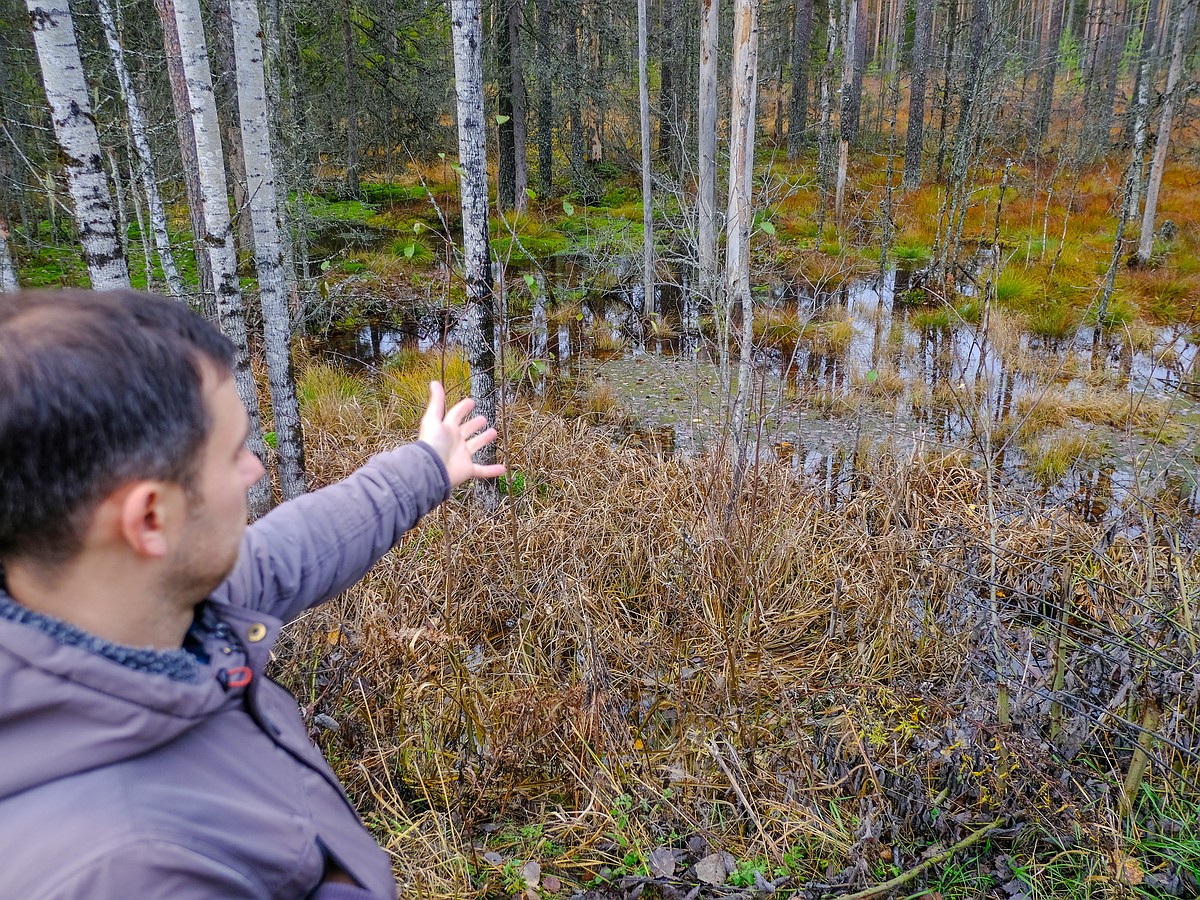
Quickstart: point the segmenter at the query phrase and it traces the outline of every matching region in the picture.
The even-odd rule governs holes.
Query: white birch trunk
[[[279,211],[271,146],[261,28],[257,0],[230,0],[233,48],[237,68],[236,82],[248,203],[263,320],[265,350],[278,454],[281,494],[286,501],[307,491],[304,463],[302,431],[293,371],[287,281],[279,221]]]
[[[742,321],[738,375],[732,413],[733,451],[740,462],[752,375],[753,310],[749,276],[749,243],[752,220],[752,199],[757,69],[759,0],[737,0],[735,10],[731,80],[730,147],[729,187],[726,228],[725,294],[730,307],[740,305]]]
[[[494,350],[493,289],[490,263],[489,218],[482,55],[482,37],[480,0],[450,0],[456,88],[463,238],[464,270],[467,298],[466,309],[460,327],[470,369],[471,394],[475,399],[477,412],[496,425],[497,415]],[[498,503],[498,485],[492,480],[475,481],[475,495],[483,508],[492,508]],[[494,443],[476,453],[476,461],[481,464],[492,464],[497,457]]]
[[[643,208],[644,243],[643,248],[643,313],[648,318],[654,315],[655,309],[654,278],[654,258],[652,202],[651,142],[648,74],[647,21],[646,0],[637,0],[639,60],[638,67]]]
[[[1196,10],[1196,0],[1184,0],[1183,7],[1178,14],[1159,124],[1146,194],[1136,259],[1138,266],[1145,266],[1152,256],[1157,203],[1165,167],[1174,113],[1177,88],[1183,65],[1185,37],[1190,29]]]
[[[95,126],[68,0],[49,3],[27,0],[35,47],[41,69],[52,121],[64,164],[83,256],[93,289],[105,290],[131,286],[107,179],[103,167],[98,134]]]
[[[157,186],[157,176],[146,133],[144,118],[129,75],[109,0],[97,0],[100,18],[111,54],[114,70],[124,99],[134,146],[140,164],[142,184],[147,203],[151,227],[157,252],[169,293],[176,298],[183,298],[182,281],[174,260],[169,238],[165,212]],[[150,273],[148,269],[146,283],[150,283]]]
[[[208,53],[198,0],[154,0],[162,25],[176,115],[180,117],[184,138],[191,144],[198,172],[187,180],[197,228],[196,241],[207,250],[197,256],[206,263],[215,291],[215,307],[220,328],[236,347],[234,378],[238,393],[250,419],[249,449],[265,461],[266,453],[261,430],[256,389],[250,365],[243,302],[237,271],[237,260],[229,209],[229,197]],[[271,503],[270,479],[262,478],[249,490],[250,514],[256,518],[266,513]],[[184,151],[185,161],[192,154]]]
[[[9,293],[21,290],[9,244],[10,231],[7,218],[0,212],[0,292]]]
[[[717,287],[716,192],[718,90],[717,67],[719,22],[719,0],[702,0],[699,63],[698,142],[698,277],[700,296],[707,302],[714,303]]]

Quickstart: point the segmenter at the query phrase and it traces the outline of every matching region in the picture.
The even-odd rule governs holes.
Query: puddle
[[[1134,501],[1165,493],[1200,516],[1200,465],[1195,450],[1200,432],[1200,402],[1188,391],[1200,378],[1200,348],[1182,328],[1160,328],[1142,350],[1114,343],[1093,356],[1091,329],[1082,329],[1073,341],[1046,341],[994,322],[992,346],[982,343],[979,326],[960,321],[931,325],[936,309],[910,307],[894,299],[907,288],[908,272],[891,270],[882,278],[862,278],[822,292],[778,282],[761,287],[761,320],[783,321],[799,339],[756,346],[750,454],[785,461],[836,496],[851,490],[856,451],[886,443],[898,452],[929,448],[983,450],[989,421],[998,466],[1007,485],[1025,489],[1036,502],[1065,506],[1093,522],[1117,519]],[[578,260],[567,259],[548,275],[556,305],[549,304],[540,274],[532,288],[510,271],[506,290],[521,293],[522,312],[510,314],[505,342],[528,359],[542,360],[552,372],[588,375],[608,384],[628,412],[656,450],[692,454],[722,438],[727,414],[722,377],[713,340],[700,334],[701,314],[685,284],[662,286],[655,302],[661,326],[639,333],[640,291],[614,286]],[[1085,403],[1101,395],[1108,404],[1168,407],[1172,440],[1159,442],[1133,428],[1061,420],[1098,449],[1045,489],[1029,476],[1029,462],[1016,439],[1001,440],[1035,405]],[[405,344],[427,349],[455,339],[453,321],[443,309],[417,309],[386,324],[375,322],[331,336],[328,350],[347,359],[378,366]]]

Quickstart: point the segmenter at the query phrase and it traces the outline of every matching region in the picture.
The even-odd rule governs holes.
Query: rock
[[[488,851],[483,855],[483,859],[487,862],[493,865],[503,865],[504,861],[503,857],[498,853],[494,851]]]
[[[561,890],[561,880],[556,876],[552,874],[545,876],[541,882],[541,886],[546,893],[555,894]]]
[[[527,888],[532,889],[536,888],[540,882],[541,870],[540,864],[535,860],[531,860],[522,867],[522,876],[525,882]]]

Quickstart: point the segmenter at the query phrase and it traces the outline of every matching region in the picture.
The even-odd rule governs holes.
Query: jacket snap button
[[[247,635],[247,639],[251,642],[256,643],[261,641],[267,636],[267,629],[265,625],[261,623],[255,623],[248,628]]]

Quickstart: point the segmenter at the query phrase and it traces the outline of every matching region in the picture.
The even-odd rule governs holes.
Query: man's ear
[[[163,558],[170,550],[169,531],[181,508],[175,495],[179,493],[178,488],[158,480],[138,481],[124,489],[124,497],[119,498],[118,527],[122,538],[129,547],[140,556],[151,558]]]

